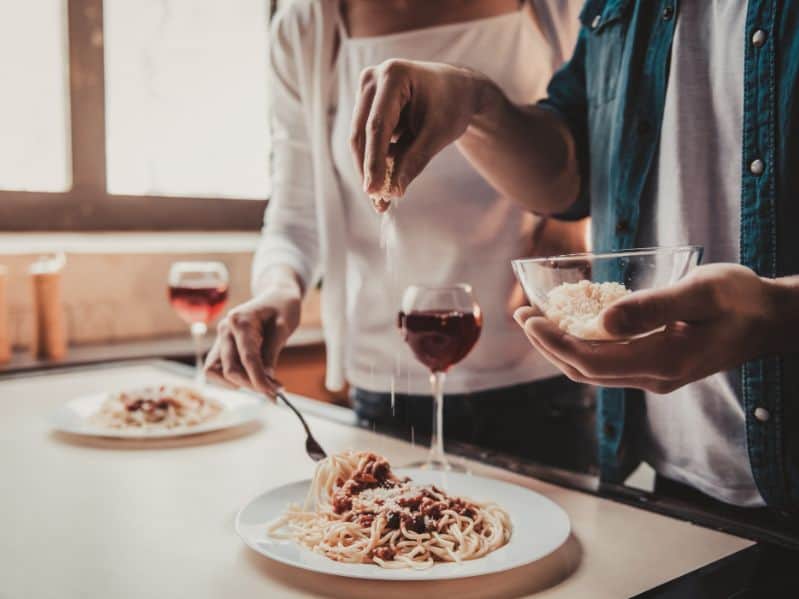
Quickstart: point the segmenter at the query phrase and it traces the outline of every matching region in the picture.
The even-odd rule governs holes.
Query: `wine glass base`
[[[470,469],[459,459],[447,459],[447,461],[443,461],[436,459],[432,460],[418,461],[409,463],[404,466],[406,468],[416,468],[424,470],[456,472],[457,473],[471,474]]]

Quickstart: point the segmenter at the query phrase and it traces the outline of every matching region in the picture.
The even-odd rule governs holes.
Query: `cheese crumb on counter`
[[[576,283],[564,283],[550,290],[547,296],[546,316],[562,330],[576,337],[589,340],[605,340],[613,338],[602,325],[599,317],[602,311],[612,304],[631,293],[625,286],[615,282],[608,282],[600,283],[583,280]]]

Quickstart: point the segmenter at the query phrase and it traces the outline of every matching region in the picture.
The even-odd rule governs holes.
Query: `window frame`
[[[12,232],[73,231],[147,231],[194,230],[217,231],[258,231],[261,227],[267,200],[256,200],[206,197],[117,195],[108,193],[106,173],[106,141],[103,10],[102,0],[66,0],[69,55],[69,104],[72,186],[65,192],[39,192],[0,190],[0,231]],[[262,0],[269,3],[270,19],[277,7],[277,0]]]

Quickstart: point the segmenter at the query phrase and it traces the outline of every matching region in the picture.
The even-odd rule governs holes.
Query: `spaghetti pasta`
[[[360,452],[348,452],[327,457],[318,464],[304,507],[292,505],[283,516],[269,525],[267,533],[273,538],[292,540],[333,560],[348,563],[373,563],[386,568],[429,568],[437,562],[459,562],[481,557],[507,544],[511,534],[511,523],[508,514],[494,503],[479,503],[463,498],[450,496],[433,485],[415,485],[408,479],[395,476],[386,460],[372,453]]]
[[[223,409],[223,405],[216,400],[204,397],[198,392],[188,387],[163,385],[156,387],[146,387],[132,391],[115,393],[105,400],[98,411],[89,418],[92,423],[105,428],[120,429],[140,429],[189,427],[202,424],[217,416]]]

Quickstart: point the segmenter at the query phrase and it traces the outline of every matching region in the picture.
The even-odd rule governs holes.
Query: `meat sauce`
[[[462,516],[474,518],[477,513],[475,506],[458,497],[449,497],[435,486],[430,487],[408,488],[409,495],[401,495],[392,502],[390,507],[384,507],[385,500],[378,498],[371,500],[378,510],[386,515],[386,527],[391,530],[396,530],[402,527],[417,534],[438,530],[440,521],[445,511],[453,511]],[[346,514],[353,509],[354,498],[369,489],[393,489],[406,484],[409,479],[400,479],[394,476],[387,461],[370,453],[361,467],[346,480],[340,478],[336,481],[332,501],[333,511],[337,514],[346,516],[348,521],[355,521],[362,526],[371,526],[377,515],[376,511],[359,509],[356,513]],[[374,556],[388,562],[394,558],[394,552],[388,547],[381,547],[374,550]],[[483,528],[478,522],[475,527],[478,533]]]
[[[123,393],[121,399],[124,404],[126,410],[130,412],[141,411],[145,413],[150,413],[159,410],[166,411],[171,406],[177,409],[180,408],[180,403],[174,398],[168,396],[162,396],[166,390],[166,386],[160,386],[156,391],[152,389],[145,390],[145,395],[155,395],[155,398],[151,397],[130,397]]]
[[[180,408],[180,404],[175,400],[170,398],[158,399],[160,400],[142,399],[129,400],[125,404],[125,409],[130,412],[136,411],[151,412],[157,410],[167,410],[170,405],[176,408]]]

